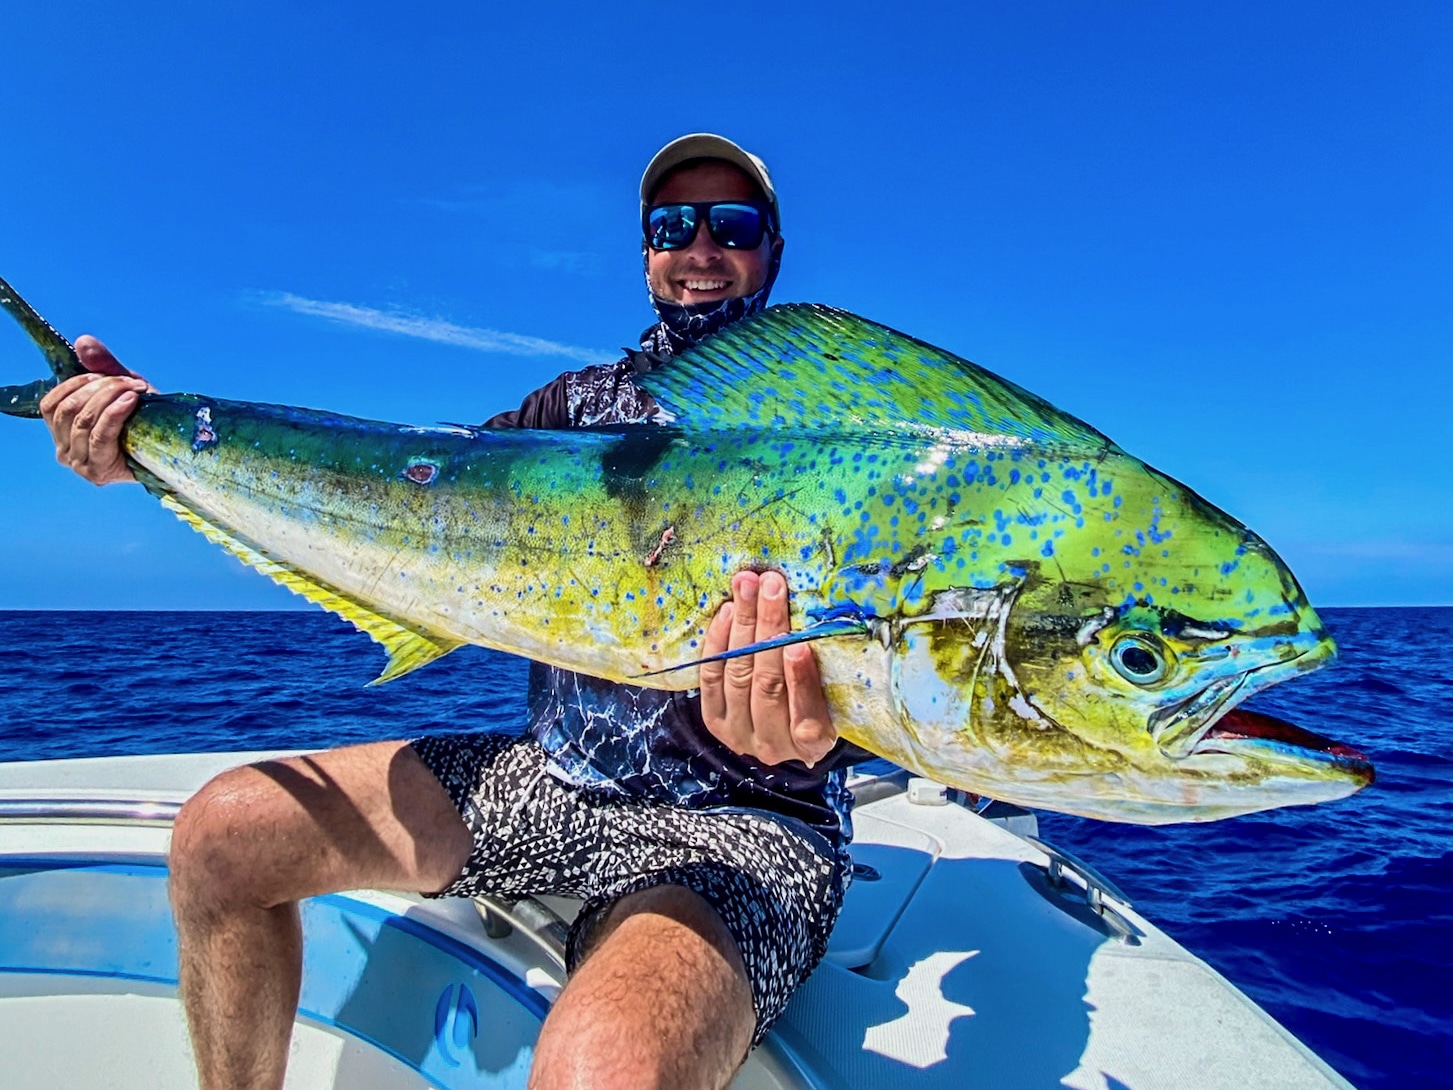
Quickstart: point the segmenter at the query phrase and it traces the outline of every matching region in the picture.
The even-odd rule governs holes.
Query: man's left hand
[[[837,740],[812,648],[799,644],[703,665],[699,670],[703,718],[710,733],[735,752],[755,757],[768,765],[799,759],[810,767],[827,755]],[[790,630],[787,584],[781,573],[739,572],[732,581],[733,598],[721,607],[705,634],[703,658],[783,635]]]

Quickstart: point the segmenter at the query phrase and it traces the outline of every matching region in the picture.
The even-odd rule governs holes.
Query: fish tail
[[[63,380],[86,372],[72,345],[53,328],[4,280],[0,278],[0,307],[11,314],[41,350],[50,366],[52,377],[20,385],[0,386],[0,413],[16,416],[34,418],[40,416],[39,403],[43,395]]]

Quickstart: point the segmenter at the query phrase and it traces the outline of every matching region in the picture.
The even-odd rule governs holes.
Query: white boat
[[[979,814],[938,786],[897,774],[855,780],[855,879],[825,960],[735,1079],[736,1090],[860,1090],[874,1087],[1117,1090],[1320,1090],[1350,1085],[1219,974],[1146,921],[1109,883],[1034,839],[1034,816],[1004,808]],[[0,1085],[7,1089],[66,1086],[147,1090],[195,1085],[176,985],[176,946],[166,896],[165,857],[172,818],[185,798],[218,770],[271,754],[210,754],[0,764]],[[305,970],[286,1086],[386,1090],[408,1087],[524,1087],[539,1026],[564,979],[560,938],[573,904],[553,898],[510,905],[355,890],[304,902]]]

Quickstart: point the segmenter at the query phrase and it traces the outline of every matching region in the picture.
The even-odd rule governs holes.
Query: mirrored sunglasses
[[[647,210],[643,218],[643,228],[647,244],[654,250],[677,250],[690,246],[703,222],[714,242],[723,248],[740,249],[756,249],[772,227],[769,208],[763,204],[738,202],[708,202],[704,203],[671,203],[654,206]]]

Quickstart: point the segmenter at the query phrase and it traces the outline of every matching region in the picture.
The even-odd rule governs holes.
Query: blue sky
[[[484,419],[558,373],[631,342],[650,317],[640,273],[635,187],[646,160],[665,141],[688,130],[720,130],[764,156],[780,187],[787,247],[775,297],[847,307],[977,360],[1075,413],[1248,523],[1279,549],[1318,605],[1453,603],[1453,199],[1453,7],[1442,3],[1007,3],[724,6],[310,3],[50,3],[11,5],[0,40],[0,271],[67,335],[93,332],[158,386],[418,422]],[[193,535],[136,487],[92,488],[56,466],[39,424],[0,419],[6,516],[0,529],[0,608],[289,608],[297,602]],[[41,360],[16,328],[0,331],[5,383],[38,377]]]

